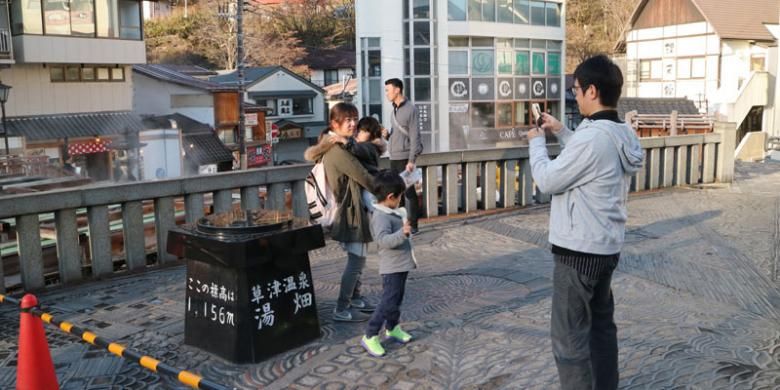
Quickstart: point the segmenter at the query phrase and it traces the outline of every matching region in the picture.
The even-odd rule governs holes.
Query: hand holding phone
[[[534,122],[534,123],[537,127],[541,128],[544,121],[542,116],[540,107],[538,103],[532,103],[531,109]]]

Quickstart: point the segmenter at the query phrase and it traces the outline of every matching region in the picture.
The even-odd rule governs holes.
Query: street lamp
[[[8,100],[10,89],[13,87],[0,83],[0,106],[2,109],[2,119],[3,131],[5,147],[5,154],[7,158],[9,155],[8,130],[6,122],[5,104]]]

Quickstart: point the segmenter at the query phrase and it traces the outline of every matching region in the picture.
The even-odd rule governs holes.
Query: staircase
[[[768,103],[769,91],[769,76],[768,72],[752,72],[749,80],[741,88],[735,101],[732,105],[728,117],[728,121],[736,123],[738,128],[741,126],[753,107],[758,106],[764,106]]]

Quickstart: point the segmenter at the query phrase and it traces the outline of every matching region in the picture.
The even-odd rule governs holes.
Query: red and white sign
[[[277,143],[279,142],[280,132],[279,128],[276,124],[272,124],[270,133],[271,135],[271,142],[273,143]]]
[[[249,113],[245,114],[245,125],[248,126],[256,126],[258,123],[258,114],[256,113]]]
[[[68,155],[77,155],[99,153],[108,151],[108,147],[112,142],[109,140],[104,140],[95,140],[87,142],[73,143],[68,143]]]

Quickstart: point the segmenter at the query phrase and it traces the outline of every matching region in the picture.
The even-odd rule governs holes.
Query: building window
[[[450,75],[469,75],[468,68],[468,51],[464,50],[450,50],[448,59],[449,59],[448,69]]]
[[[513,61],[512,63],[513,52],[508,50],[503,50],[498,52],[498,62],[497,69],[499,74],[511,75],[513,71]]]
[[[430,0],[413,0],[413,14],[415,19],[428,19],[430,16]]]
[[[532,52],[532,74],[537,75],[545,75],[545,54],[538,52]]]
[[[11,2],[11,22],[12,32],[14,35],[23,34],[43,34],[43,19],[41,16],[41,0],[21,0]]]
[[[66,67],[65,76],[65,81],[79,81],[80,79],[80,68],[77,66],[68,66]]]
[[[431,67],[430,48],[414,48],[414,73],[416,76],[427,75],[431,75]]]
[[[414,93],[415,101],[431,101],[431,91],[430,78],[414,78]]]
[[[293,103],[292,99],[277,99],[278,111],[278,116],[285,117],[293,115]]]
[[[81,79],[84,81],[94,81],[95,79],[95,69],[92,67],[85,67],[81,69]]]
[[[513,13],[513,0],[498,0],[498,22],[509,23],[513,23],[514,18]]]
[[[97,33],[97,37],[117,38],[119,35],[119,17],[117,0],[95,0],[96,21]]]
[[[339,82],[338,70],[336,69],[328,69],[324,70],[324,84],[325,86],[334,84]]]
[[[70,3],[66,0],[43,0],[43,18],[45,25],[45,33],[48,35],[70,35],[71,31],[70,16]]]
[[[514,24],[530,24],[530,13],[529,6],[530,4],[528,0],[514,0]]]
[[[530,59],[528,51],[515,51],[515,75],[530,75]]]
[[[494,51],[490,50],[474,49],[472,52],[472,75],[494,75]]]
[[[457,21],[466,21],[467,4],[467,0],[448,0],[448,20]]]
[[[425,22],[413,22],[414,32],[414,45],[430,45],[431,41],[430,26],[430,22],[425,21]]]
[[[662,76],[662,60],[640,60],[640,81],[661,80]]]
[[[100,67],[95,69],[97,69],[97,80],[100,81],[109,81],[110,79],[110,72],[109,68],[105,67]]]
[[[500,128],[503,127],[509,127],[513,126],[513,107],[512,103],[498,103],[497,106],[497,113],[496,117],[497,121],[496,126]]]
[[[124,68],[120,67],[114,67],[116,68],[111,68],[111,80],[114,81],[124,81]]]
[[[554,3],[546,3],[546,25],[551,26],[560,27],[561,23],[560,12],[561,12],[560,8],[560,4]]]
[[[94,15],[93,0],[71,0],[70,11],[70,15],[72,30],[72,35],[77,36],[83,36],[94,37],[95,33],[95,24]]]
[[[677,60],[677,74],[676,79],[689,79],[691,76],[691,58],[683,58]]]
[[[495,103],[471,103],[471,122],[473,127],[478,128],[495,128]]]
[[[293,115],[313,115],[312,103],[312,99],[308,98],[292,98],[292,111]]]
[[[50,66],[50,81],[53,82],[61,82],[65,81],[65,76],[64,67],[60,66]]]
[[[531,11],[531,25],[538,25],[542,26],[546,25],[545,18],[545,3],[540,1],[530,1]]]
[[[561,69],[560,65],[561,61],[561,54],[557,52],[547,52],[547,65],[548,63],[547,70],[549,75],[561,75]]]
[[[119,0],[119,11],[120,33],[119,37],[123,39],[142,39],[141,30],[141,21],[140,2],[132,0]]]
[[[371,112],[373,106],[380,104],[380,109],[378,115],[379,120],[381,120],[381,107],[383,91],[381,64],[381,51],[379,47],[381,42],[379,38],[361,38],[361,86],[362,90],[361,92],[363,104],[361,108],[363,115]]]

